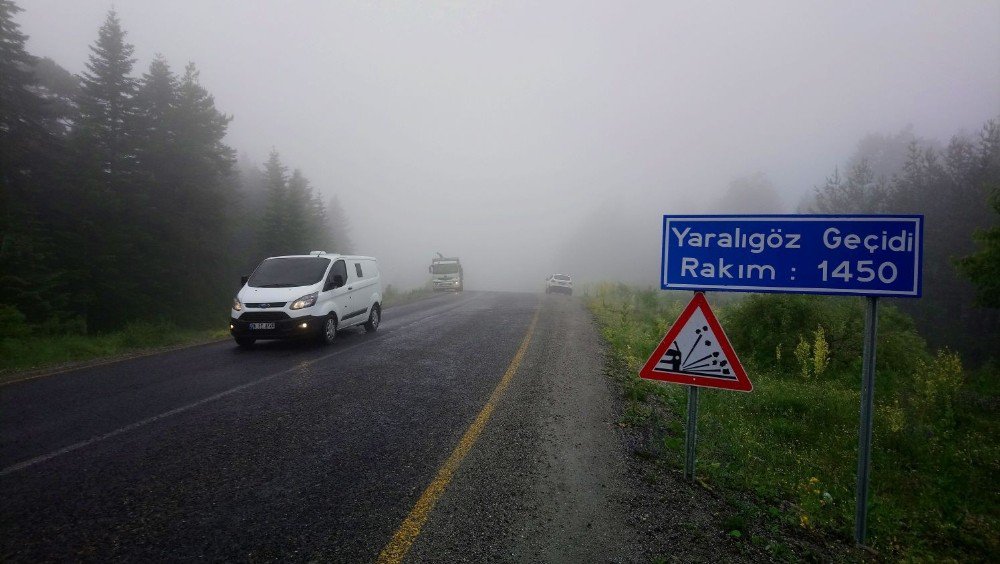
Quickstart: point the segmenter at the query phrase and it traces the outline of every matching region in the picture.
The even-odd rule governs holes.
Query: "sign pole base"
[[[689,481],[694,481],[695,456],[696,450],[697,426],[698,396],[699,391],[697,386],[688,386],[687,421],[687,425],[685,447],[685,479]]]
[[[866,301],[866,310],[860,414],[858,467],[857,474],[856,499],[855,540],[858,546],[863,546],[866,538],[871,459],[874,385],[876,357],[877,317],[877,297],[868,297]]]

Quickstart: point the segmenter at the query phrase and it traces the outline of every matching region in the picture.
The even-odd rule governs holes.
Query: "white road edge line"
[[[119,428],[109,432],[65,447],[7,467],[0,470],[0,478],[38,464],[128,432],[155,422],[192,409],[268,381],[285,374],[305,368],[311,365],[367,344],[382,336],[377,334],[376,338],[352,345],[323,356],[304,362],[288,369],[283,370],[237,386],[202,399]],[[483,294],[479,294],[444,311],[430,315],[392,329],[390,336],[399,330],[448,313],[461,306],[481,298]]]

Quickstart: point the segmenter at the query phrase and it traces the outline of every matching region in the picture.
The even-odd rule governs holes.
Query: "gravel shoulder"
[[[635,528],[630,523],[632,489],[627,473],[628,462],[609,380],[604,374],[604,350],[590,316],[578,300],[557,295],[544,297],[538,327],[523,364],[490,422],[431,515],[409,555],[408,561],[502,561],[531,562],[589,561],[628,562],[644,560]]]

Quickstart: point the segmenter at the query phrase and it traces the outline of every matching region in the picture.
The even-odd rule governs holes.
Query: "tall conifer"
[[[97,42],[92,45],[86,72],[82,75],[82,87],[78,102],[81,116],[80,133],[85,136],[94,156],[99,159],[100,172],[113,189],[120,189],[121,176],[129,171],[129,161],[134,158],[134,151],[129,139],[135,116],[135,96],[137,81],[131,74],[135,60],[132,56],[134,49],[132,45],[125,42],[125,34],[115,11],[111,10],[100,30]]]

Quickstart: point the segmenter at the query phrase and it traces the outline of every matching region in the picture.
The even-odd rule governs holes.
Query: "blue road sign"
[[[829,294],[892,297],[920,297],[923,250],[923,215],[878,216],[870,215],[700,215],[672,216],[663,217],[663,239],[661,273],[661,289]]]

